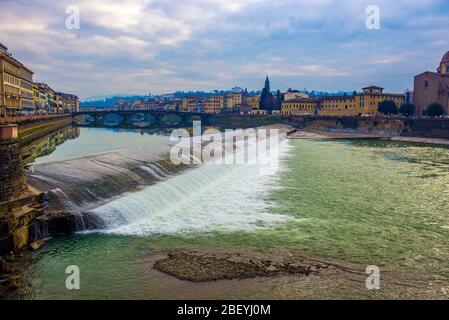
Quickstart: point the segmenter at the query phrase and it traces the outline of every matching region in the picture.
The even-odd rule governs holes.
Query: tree
[[[381,102],[380,102],[378,106],[378,109],[379,113],[386,114],[398,114],[398,110],[397,106],[395,102],[391,100],[385,100]]]
[[[399,113],[405,116],[413,116],[416,112],[416,107],[414,104],[410,103],[405,103],[401,105],[399,109]]]
[[[431,117],[438,117],[445,114],[445,111],[442,105],[438,103],[433,103],[427,107],[427,115]]]

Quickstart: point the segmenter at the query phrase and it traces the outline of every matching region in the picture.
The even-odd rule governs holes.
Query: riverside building
[[[10,54],[7,47],[0,43],[0,115],[3,116],[12,115],[18,113],[21,109],[21,70],[23,65]]]
[[[63,93],[58,94],[45,83],[34,83],[33,80],[34,73],[22,63],[13,57],[6,46],[0,43],[0,116],[8,116],[24,114],[60,113],[76,111],[79,110],[79,100],[77,96]]]
[[[405,95],[403,94],[385,93],[383,88],[375,86],[371,86],[362,89],[362,93],[356,93],[355,91],[353,95],[332,96],[319,98],[319,108],[318,113],[319,115],[342,116],[375,116],[379,114],[378,109],[378,104],[386,100],[390,100],[395,102],[398,108],[405,102]]]
[[[314,99],[306,98],[297,98],[295,99],[290,99],[282,103],[281,113],[284,115],[315,115],[317,111],[318,107],[318,101]]]
[[[419,115],[424,115],[429,105],[433,103],[438,103],[442,105],[445,110],[446,114],[449,114],[449,50],[443,57],[437,70],[437,72],[433,72],[427,71],[414,77],[414,101]]]

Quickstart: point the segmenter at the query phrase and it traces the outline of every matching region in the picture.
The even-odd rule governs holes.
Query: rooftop
[[[377,89],[384,90],[384,88],[376,86],[367,86],[369,87],[362,88],[362,90],[373,89]]]
[[[296,98],[298,99],[293,99],[285,101],[284,103],[314,103],[318,101],[316,99],[306,98]]]
[[[441,61],[442,65],[444,63],[449,63],[449,50],[443,57]]]

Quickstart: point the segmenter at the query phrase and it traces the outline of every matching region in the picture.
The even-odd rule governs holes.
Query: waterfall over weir
[[[278,167],[273,168],[270,164],[225,164],[205,163],[193,169],[167,179],[165,173],[159,166],[146,166],[155,176],[166,179],[140,191],[128,194],[89,212],[89,216],[95,216],[103,227],[102,232],[127,235],[136,235],[224,231],[241,231],[272,227],[289,219],[288,217],[269,213],[269,205],[264,198],[267,194],[276,184]],[[283,140],[278,150],[270,155],[277,158],[270,160],[278,161],[288,148],[287,142]],[[257,145],[248,146],[248,155],[256,154]]]
[[[243,164],[217,164],[212,161],[197,165],[174,165],[167,157],[171,146],[167,145],[155,153],[153,148],[149,150],[128,149],[75,159],[38,164],[28,174],[30,180],[42,190],[47,190],[50,197],[50,207],[56,211],[67,210],[81,213],[87,232],[95,232],[128,235],[138,235],[199,232],[242,231],[273,227],[290,219],[289,217],[270,213],[269,204],[264,197],[277,185],[278,170],[282,168],[281,158],[288,148],[288,142],[283,140],[275,152],[267,153],[269,164],[262,164],[255,161],[247,161]],[[246,142],[238,141],[229,146],[225,144],[225,149],[237,150],[230,155],[237,158],[243,152],[248,159],[257,154],[260,142]],[[281,166],[272,167],[273,161]]]

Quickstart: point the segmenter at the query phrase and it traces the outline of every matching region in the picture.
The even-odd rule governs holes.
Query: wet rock
[[[7,274],[12,272],[12,266],[1,257],[0,258],[0,274]]]
[[[269,272],[275,272],[279,271],[279,268],[273,265],[270,266],[265,269]]]
[[[197,282],[204,282],[221,280],[244,279],[259,277],[270,277],[280,275],[293,275],[297,274],[306,275],[310,274],[310,266],[305,266],[298,264],[280,263],[276,263],[270,260],[259,260],[253,257],[244,259],[246,258],[239,256],[243,259],[237,261],[231,257],[227,256],[201,254],[189,252],[169,252],[168,258],[159,260],[154,264],[153,268],[160,271],[173,276],[179,279]]]
[[[46,233],[50,236],[65,235],[72,234],[78,231],[82,230],[80,220],[82,220],[81,216],[77,214],[68,212],[52,212],[54,213],[49,213],[42,216],[37,219],[40,223],[41,229],[44,229]]]
[[[45,244],[46,243],[42,240],[37,240],[39,241],[36,241],[30,244],[30,248],[33,250],[37,250],[44,246]]]
[[[2,238],[0,238],[0,255],[5,255],[9,253],[13,250],[14,246],[13,234],[9,234]]]
[[[6,287],[7,287],[11,290],[16,290],[20,288],[20,277],[18,275],[14,275],[14,276],[9,277],[6,282]]]

